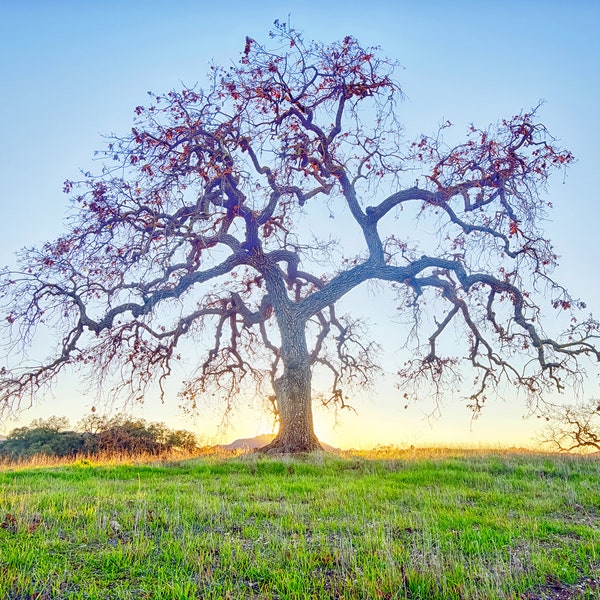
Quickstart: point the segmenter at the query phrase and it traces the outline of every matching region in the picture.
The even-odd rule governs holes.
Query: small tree
[[[165,444],[167,448],[192,453],[198,448],[198,443],[196,437],[192,432],[185,430],[169,430],[166,437]]]
[[[109,452],[131,454],[147,453],[158,454],[166,449],[164,439],[168,430],[163,424],[153,423],[149,424],[143,419],[138,419],[121,414],[116,416],[97,419],[87,417],[82,423],[86,428],[86,432],[90,437],[87,445],[97,452]],[[93,434],[91,429],[96,429]]]
[[[336,306],[348,292],[373,280],[392,289],[399,312],[408,315],[412,358],[398,371],[407,398],[416,394],[422,379],[430,380],[439,394],[463,361],[476,372],[469,405],[477,412],[502,380],[526,390],[533,403],[580,373],[580,356],[600,357],[594,345],[599,324],[592,320],[572,323],[565,335],[552,338],[543,333],[534,292],[542,287],[555,309],[571,311],[577,304],[551,277],[557,257],[540,227],[549,204],[542,196],[550,173],[571,163],[573,155],[558,147],[534,111],[519,114],[484,130],[471,125],[464,142],[450,147],[442,139],[449,122],[434,136],[404,141],[396,110],[403,93],[394,78],[394,63],[349,36],[334,44],[305,43],[299,34],[278,22],[269,48],[248,37],[237,67],[213,67],[207,90],[187,89],[153,97],[151,106],[135,108],[137,118],[131,134],[109,141],[102,174],[64,185],[73,198],[68,233],[42,248],[23,251],[19,269],[5,269],[1,286],[9,351],[32,343],[40,322],[59,331],[57,349],[43,364],[25,363],[2,371],[0,402],[8,410],[52,381],[69,365],[88,369],[101,391],[109,388],[108,380],[129,398],[141,398],[150,384],[157,383],[161,391],[188,339],[214,339],[202,362],[185,383],[181,395],[192,408],[209,389],[220,393],[229,408],[245,382],[253,382],[265,397],[272,391],[280,433],[265,450],[295,452],[319,449],[312,418],[312,374],[317,367],[331,376],[324,402],[345,406],[347,386],[368,384],[376,373],[376,347],[356,319],[339,315]],[[342,217],[354,236],[354,245],[336,246],[341,233],[326,216]],[[447,353],[442,340],[453,327],[463,332]],[[408,234],[402,220],[412,221],[412,229],[436,232],[419,240]]]
[[[574,450],[583,450],[600,451],[600,400],[592,400],[580,404],[555,406],[550,408],[546,415],[547,426],[545,430],[541,441],[554,447],[562,452],[570,452]]]

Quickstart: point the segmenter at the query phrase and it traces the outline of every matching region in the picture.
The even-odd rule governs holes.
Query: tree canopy
[[[444,142],[453,126],[448,121],[433,134],[406,141],[398,112],[403,93],[395,77],[395,63],[349,36],[331,44],[310,41],[278,21],[267,45],[247,37],[239,62],[231,67],[212,66],[206,89],[188,88],[152,96],[150,106],[137,106],[132,131],[107,143],[102,172],[63,184],[71,199],[67,233],[51,243],[21,251],[19,267],[3,270],[0,286],[6,354],[14,357],[0,374],[0,404],[10,411],[54,381],[69,366],[86,371],[101,391],[115,390],[125,398],[140,399],[151,385],[162,390],[190,340],[211,340],[202,360],[182,385],[181,399],[192,408],[209,392],[220,394],[228,407],[248,382],[272,400],[280,431],[267,450],[299,452],[320,448],[312,423],[312,401],[318,391],[323,402],[345,406],[349,387],[367,385],[377,374],[377,345],[357,318],[340,314],[336,304],[350,291],[375,280],[392,290],[396,313],[410,324],[405,337],[412,357],[397,370],[404,398],[417,397],[423,379],[440,392],[466,369],[474,375],[468,402],[476,413],[503,382],[524,390],[533,405],[581,375],[581,357],[599,358],[597,321],[574,316],[584,306],[552,277],[557,257],[541,226],[551,204],[546,197],[547,178],[573,161],[572,153],[559,147],[533,108],[483,129],[471,124],[462,143],[451,145]],[[571,323],[561,335],[548,337],[541,324],[545,298],[555,310],[573,312]],[[46,329],[55,332],[56,346],[44,360],[25,358],[21,351]],[[311,389],[314,369],[330,375],[328,391]],[[327,216],[342,216],[355,242],[343,246],[338,221]],[[443,338],[458,339],[449,349]]]

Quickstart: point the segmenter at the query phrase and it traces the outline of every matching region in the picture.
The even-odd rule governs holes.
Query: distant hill
[[[228,444],[221,444],[220,447],[226,450],[254,450],[264,446],[271,442],[275,438],[275,434],[263,434],[250,438],[243,438],[237,439]],[[329,451],[334,451],[338,449],[326,443],[321,441],[321,444],[324,450]]]
[[[259,448],[267,444],[274,439],[275,435],[273,434],[262,434],[251,438],[243,438],[237,439],[228,444],[221,444],[220,447],[226,450],[251,450]]]

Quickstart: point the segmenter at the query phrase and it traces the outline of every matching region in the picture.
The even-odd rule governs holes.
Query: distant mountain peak
[[[251,450],[259,448],[268,444],[275,438],[275,434],[261,434],[251,438],[239,438],[228,444],[222,444],[220,447],[227,450]]]

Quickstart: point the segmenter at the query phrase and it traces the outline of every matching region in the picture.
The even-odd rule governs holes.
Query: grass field
[[[148,464],[131,462],[95,463],[86,460],[55,466],[3,466],[0,471],[0,599],[118,598],[212,598],[253,599],[354,598],[469,599],[600,598],[600,460],[592,458],[532,454],[453,452],[358,456],[315,455],[300,459],[277,459],[248,454],[232,458],[212,457]]]

